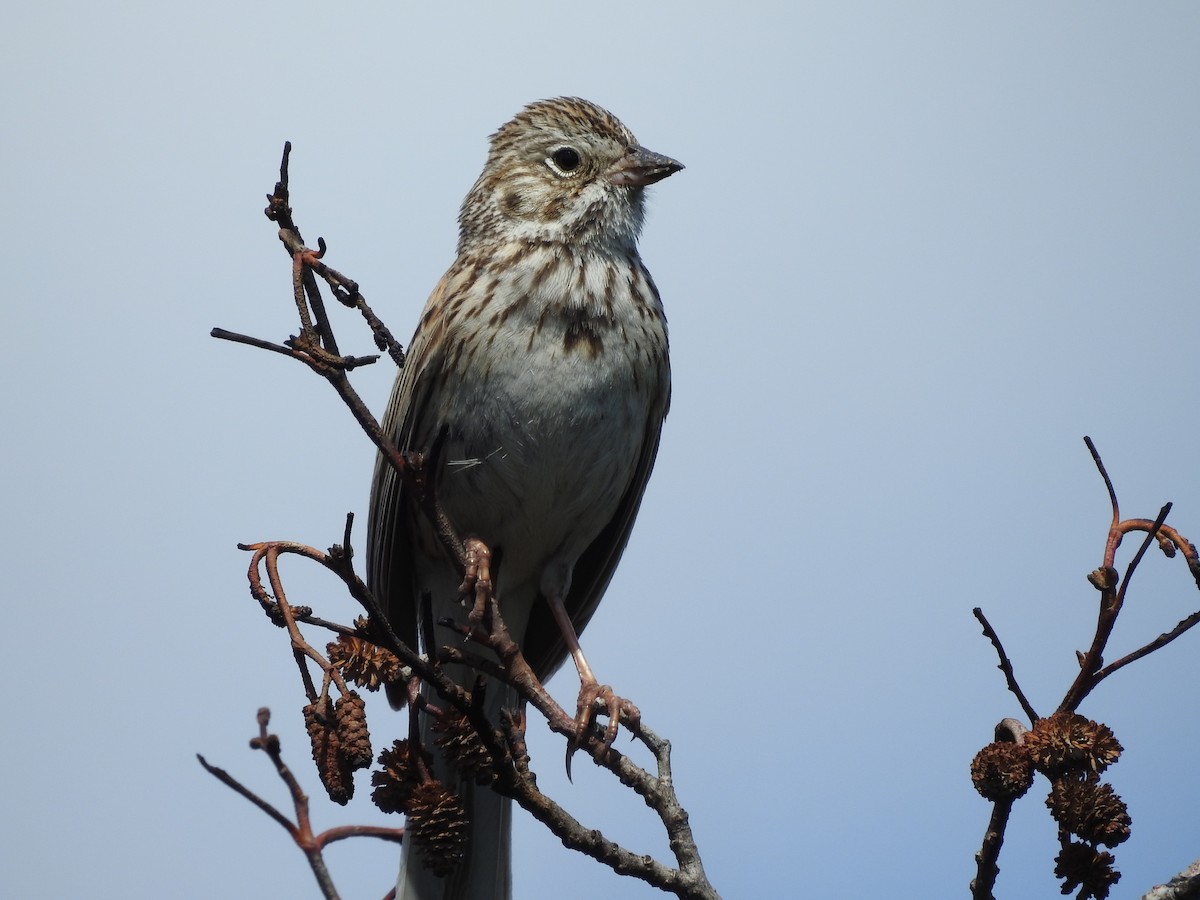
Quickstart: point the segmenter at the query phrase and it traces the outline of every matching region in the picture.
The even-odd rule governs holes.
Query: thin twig
[[[990,640],[999,658],[998,668],[1002,671],[1006,679],[1007,686],[1017,699],[1025,713],[1029,718],[1031,724],[1035,723],[1039,717],[1024,694],[1015,677],[1013,668],[996,632],[980,608],[973,608],[973,614],[982,626],[984,635]]]
[[[347,826],[330,829],[318,835],[313,835],[307,797],[293,773],[283,760],[279,738],[267,731],[271,712],[264,707],[258,711],[259,734],[250,743],[252,748],[264,751],[271,760],[279,777],[285,784],[293,801],[296,822],[290,821],[271,804],[259,797],[222,769],[211,765],[198,753],[198,760],[209,773],[260,808],[285,829],[306,857],[324,897],[328,900],[338,900],[339,896],[322,855],[323,848],[333,842],[354,836],[370,836],[401,843],[404,829],[389,829],[372,826]]]
[[[294,351],[283,345],[247,335],[234,332],[215,326],[210,332],[211,337],[252,346],[289,356],[295,356]]]
[[[1119,507],[1114,487],[1096,447],[1090,436],[1085,436],[1084,441],[1105,484],[1111,503],[1113,515],[1112,522],[1112,527],[1116,527],[1120,520]]]
[[[198,760],[204,769],[223,783],[258,807],[279,824],[296,840],[297,835],[296,826],[271,804],[243,785],[232,776],[224,769],[209,764],[203,755],[196,754]]]
[[[335,842],[355,837],[371,837],[398,844],[403,843],[404,829],[379,826],[353,825],[349,826],[340,826],[328,829],[315,836],[314,840],[323,848]]]
[[[1142,647],[1103,668],[1097,675],[1097,682],[1107,677],[1121,668],[1165,646],[1189,630],[1200,622],[1200,610],[1182,620],[1170,631],[1162,634]]]

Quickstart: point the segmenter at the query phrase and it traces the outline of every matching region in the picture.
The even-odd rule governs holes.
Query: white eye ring
[[[582,157],[578,150],[568,145],[563,145],[552,150],[545,160],[545,164],[558,175],[568,177],[578,170],[582,162]]]

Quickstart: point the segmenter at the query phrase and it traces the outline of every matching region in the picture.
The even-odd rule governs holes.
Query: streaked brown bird
[[[657,451],[671,392],[666,324],[659,294],[637,251],[647,187],[683,168],[680,162],[645,149],[613,114],[581,98],[559,98],[530,104],[492,135],[488,162],[460,208],[457,257],[426,303],[383,425],[401,450],[427,450],[443,435],[434,479],[438,500],[461,536],[477,536],[493,550],[497,601],[508,626],[540,678],[546,679],[571,653],[586,688],[595,683],[576,641],[602,597],[629,537]],[[368,541],[368,578],[400,637],[416,647],[419,597],[429,591],[435,617],[462,615],[458,574],[427,521],[383,459],[378,460],[372,487]],[[422,866],[406,842],[398,894],[404,900],[486,900],[511,896],[510,845],[511,803],[486,789],[460,783],[471,821],[467,857],[451,876],[439,879]],[[491,685],[486,712],[496,722],[500,707],[516,705],[511,692]],[[469,686],[474,675],[466,671],[452,674]],[[443,767],[438,776],[454,783]]]

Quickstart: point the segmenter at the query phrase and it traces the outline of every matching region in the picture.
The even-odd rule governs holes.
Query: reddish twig
[[[333,900],[339,897],[323,857],[322,850],[333,842],[355,836],[370,836],[396,843],[403,841],[403,829],[392,829],[373,826],[345,826],[329,829],[317,835],[313,835],[308,799],[300,784],[282,758],[280,742],[277,736],[267,732],[271,712],[265,707],[259,709],[257,716],[260,733],[250,741],[251,748],[264,751],[272,761],[277,774],[287,787],[293,802],[296,821],[292,822],[271,804],[244,786],[226,771],[211,765],[198,753],[197,758],[204,769],[236,792],[256,805],[284,828],[299,848],[304,852],[324,897]]]
[[[345,543],[325,552],[297,542],[277,541],[237,545],[241,549],[253,552],[247,575],[252,594],[271,618],[287,629],[295,651],[316,663],[344,694],[349,691],[337,670],[322,654],[305,641],[297,626],[303,622],[327,628],[339,634],[362,637],[359,630],[297,612],[306,612],[307,608],[292,606],[287,600],[278,570],[278,557],[284,554],[295,554],[316,562],[340,578],[350,594],[366,611],[373,630],[372,641],[394,653],[406,667],[419,677],[449,694],[463,694],[460,688],[446,677],[424,657],[399,640],[373,594],[353,569],[353,554],[349,539],[353,516],[349,514],[343,538]],[[301,660],[301,668],[310,702],[315,701],[318,692],[313,688]],[[270,592],[264,587],[259,570],[261,564],[265,567],[272,587]]]
[[[1127,567],[1119,587],[1109,581],[1102,586],[1096,629],[1091,645],[1080,661],[1080,671],[1058,707],[1059,711],[1075,711],[1084,698],[1107,676],[1102,670],[1103,655],[1118,617],[1123,607],[1129,582],[1146,551],[1154,540],[1171,507],[1169,502],[1161,510],[1142,543]],[[1113,561],[1106,555],[1105,568],[1111,570]],[[1120,530],[1119,525],[1112,528],[1110,534]]]

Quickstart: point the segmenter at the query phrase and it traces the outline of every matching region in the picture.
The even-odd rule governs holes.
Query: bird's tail
[[[463,780],[450,770],[434,748],[434,774],[446,784],[455,788],[461,797],[468,816],[467,844],[464,858],[452,874],[441,878],[423,864],[421,850],[405,837],[396,895],[398,900],[511,900],[511,832],[512,802],[485,786],[477,785],[469,779]],[[506,686],[489,681],[484,711],[494,725],[499,723],[501,708],[514,708],[517,704],[516,693]],[[433,746],[426,716],[422,724],[422,739],[427,748]]]

